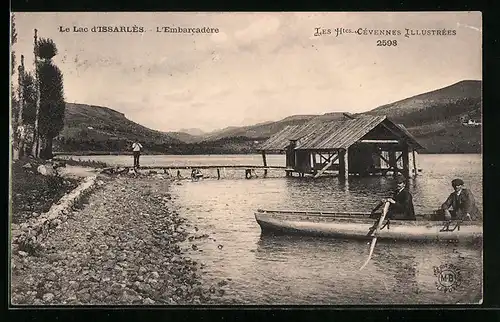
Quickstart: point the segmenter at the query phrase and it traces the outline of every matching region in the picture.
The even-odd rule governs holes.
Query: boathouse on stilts
[[[363,115],[355,116],[345,113],[342,118],[333,120],[314,120],[302,125],[288,126],[281,131],[271,137],[261,145],[260,149],[263,158],[264,166],[266,166],[266,153],[274,153],[278,152],[286,154],[286,176],[297,174],[302,177],[306,175],[316,177],[326,174],[337,173],[339,177],[346,178],[350,175],[362,176],[396,174],[400,173],[409,178],[410,174],[417,175],[419,170],[417,168],[416,152],[424,149],[402,124],[396,124],[385,116],[375,116]]]

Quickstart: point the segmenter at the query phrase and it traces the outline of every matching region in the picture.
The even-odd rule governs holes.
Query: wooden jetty
[[[300,176],[311,175],[316,178],[324,174],[336,173],[342,178],[346,178],[350,175],[366,176],[373,175],[402,174],[409,178],[410,174],[410,156],[412,160],[412,172],[415,176],[420,171],[417,167],[416,159],[417,151],[425,149],[402,124],[396,124],[385,116],[373,116],[367,115],[355,116],[345,113],[342,117],[331,120],[314,120],[302,125],[288,126],[281,131],[271,137],[261,145],[260,149],[263,159],[263,165],[266,166],[266,152],[278,152],[286,154],[286,165],[285,170],[288,177],[296,173]]]
[[[128,173],[132,172],[135,173],[139,172],[148,171],[154,173],[156,170],[163,171],[163,173],[170,173],[171,170],[187,170],[216,169],[217,173],[217,179],[221,179],[221,169],[224,173],[226,169],[241,170],[245,170],[245,178],[250,179],[256,177],[258,177],[255,170],[264,170],[264,177],[266,177],[268,173],[268,170],[286,170],[286,166],[275,166],[243,165],[181,165],[183,166],[175,165],[170,166],[143,166],[136,168],[129,166],[121,166],[109,167],[102,170],[105,173]]]
[[[182,169],[186,170],[195,169],[215,169],[219,168],[220,169],[224,168],[235,169],[261,169],[265,170],[274,169],[280,170],[281,169],[286,169],[286,166],[270,166],[248,165],[188,165],[178,166],[175,165],[171,166],[141,166],[140,169],[148,170],[153,169],[165,169],[178,170]]]

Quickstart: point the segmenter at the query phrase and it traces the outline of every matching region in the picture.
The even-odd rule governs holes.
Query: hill
[[[210,133],[202,137],[204,141],[210,141],[219,140],[232,137],[245,137],[249,139],[260,139],[267,138],[280,131],[288,125],[298,125],[316,119],[332,119],[340,117],[343,113],[329,113],[324,115],[296,115],[290,116],[278,121],[270,122],[265,122],[250,126],[236,127],[229,127],[222,130]]]
[[[396,122],[404,124],[408,129],[426,148],[426,153],[481,153],[481,127],[471,127],[463,126],[461,122],[470,119],[481,120],[481,108],[482,104],[481,93],[482,81],[467,80],[433,91],[415,96],[376,108],[363,114],[378,115],[386,115]]]
[[[481,91],[482,82],[474,80],[465,80],[449,86],[436,90],[418,95],[392,103],[380,106],[364,114],[379,115],[386,115],[392,118],[419,111],[427,108],[430,106],[437,106],[455,102],[466,99],[480,100],[482,96],[482,89]]]
[[[201,140],[201,138],[200,136],[196,136],[185,132],[179,132],[162,132],[169,136],[176,139],[182,143],[192,143],[197,142]]]
[[[188,134],[192,136],[202,136],[206,134],[205,132],[200,129],[196,128],[190,128],[186,129],[181,129],[177,132],[175,133],[183,133]]]
[[[65,121],[65,125],[61,133],[55,141],[54,146],[55,150],[68,152],[73,151],[98,150],[103,151],[123,151],[127,150],[132,141],[137,139],[143,144],[146,150],[152,149],[153,150],[159,146],[181,143],[184,142],[170,134],[150,129],[134,122],[126,118],[124,114],[106,107],[72,103],[66,103]]]

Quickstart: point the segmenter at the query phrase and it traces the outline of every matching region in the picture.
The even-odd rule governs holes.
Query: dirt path
[[[219,285],[201,285],[200,265],[183,255],[180,243],[195,232],[176,212],[169,193],[170,180],[150,177],[131,178],[127,177],[104,177],[105,184],[92,193],[83,209],[73,211],[65,222],[52,231],[44,242],[44,250],[35,255],[17,251],[12,254],[11,304],[50,304],[54,305],[67,304],[71,305],[80,304],[214,304],[223,293]],[[227,284],[221,280],[220,285]]]

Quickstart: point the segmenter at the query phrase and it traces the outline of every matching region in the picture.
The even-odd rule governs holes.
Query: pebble
[[[122,298],[125,302],[129,303],[133,303],[137,301],[140,301],[142,297],[139,296],[138,293],[133,290],[129,289],[125,289],[122,294]]]
[[[55,296],[53,296],[55,295],[51,293],[47,293],[45,294],[44,294],[42,298],[44,302],[52,302]]]
[[[71,281],[69,282],[70,288],[75,289],[77,289],[79,285],[78,282],[74,281]]]
[[[81,302],[86,303],[90,302],[91,298],[91,295],[87,292],[85,293],[81,293],[77,295],[78,298]]]
[[[151,305],[156,303],[155,301],[149,298],[147,298],[143,300],[143,303],[147,305]]]
[[[57,280],[57,276],[54,272],[50,272],[48,273],[46,278],[51,281],[53,281]]]

